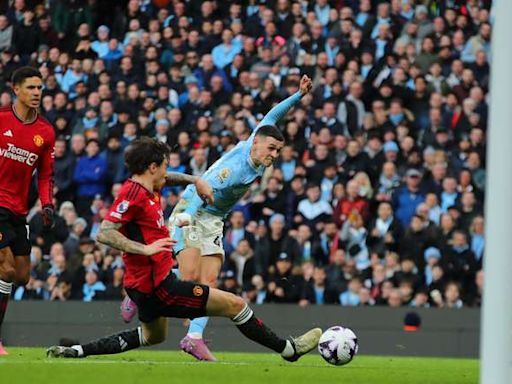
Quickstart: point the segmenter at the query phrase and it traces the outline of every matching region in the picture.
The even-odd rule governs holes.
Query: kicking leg
[[[16,278],[16,271],[14,257],[9,246],[0,249],[0,355],[8,355],[3,346],[1,336],[1,329],[5,314],[7,310],[8,301],[12,291],[13,282]]]
[[[208,322],[209,317],[201,317],[191,320],[187,335],[180,341],[180,348],[184,351],[190,354],[199,360],[206,361],[215,361],[217,360],[209,350],[203,339],[203,332]],[[214,255],[202,256],[200,264],[200,283],[207,285],[213,288],[217,286],[217,280],[222,264],[222,254],[216,254]]]
[[[139,327],[101,338],[86,344],[69,347],[55,346],[48,348],[47,353],[47,357],[62,357],[73,358],[84,357],[92,355],[101,355],[122,353],[143,346],[153,345],[163,342],[167,335],[167,318],[161,317],[149,323],[144,323]]]
[[[286,340],[279,337],[259,319],[256,317],[250,307],[240,297],[214,288],[210,288],[209,293],[206,310],[207,314],[215,316],[229,317],[235,324],[244,336],[280,354],[286,360],[295,362],[298,358],[316,348],[322,332],[321,328],[315,328],[300,336]]]

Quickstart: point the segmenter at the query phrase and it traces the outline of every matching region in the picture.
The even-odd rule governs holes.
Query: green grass
[[[204,363],[193,361],[190,356],[180,352],[147,350],[143,351],[133,351],[122,354],[82,359],[47,359],[43,348],[9,348],[10,356],[0,357],[0,383],[13,384],[43,384],[47,383],[58,384],[132,384],[216,383],[292,384],[306,383],[311,384],[402,384],[457,384],[478,382],[479,365],[478,360],[357,356],[349,365],[341,367],[329,366],[316,353],[306,356],[296,363],[286,363],[279,356],[270,354],[226,353],[216,353],[219,363]]]

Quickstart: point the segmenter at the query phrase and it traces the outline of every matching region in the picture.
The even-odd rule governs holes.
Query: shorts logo
[[[193,292],[192,290],[194,296],[202,296],[203,294],[203,288],[200,286],[196,285],[195,287],[194,285]]]
[[[194,231],[190,231],[190,233],[188,235],[188,239],[191,241],[197,241],[199,239],[198,234]]]
[[[41,147],[44,143],[44,140],[42,136],[40,135],[35,135],[33,138],[34,143],[37,147]]]
[[[125,200],[124,200],[117,206],[116,211],[119,213],[125,213],[128,209],[129,205],[129,201]]]
[[[225,168],[220,171],[219,172],[216,177],[220,183],[224,183],[227,179],[229,176],[231,172],[229,168]]]
[[[213,243],[217,246],[220,247],[221,245],[221,238],[222,237],[218,236],[214,239]]]

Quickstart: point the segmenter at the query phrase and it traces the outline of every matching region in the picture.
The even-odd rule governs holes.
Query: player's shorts
[[[0,207],[0,249],[2,249],[9,246],[14,256],[29,256],[31,252],[31,245],[28,236],[27,223],[24,216],[20,216],[3,207]]]
[[[178,242],[173,248],[176,255],[185,248],[197,246],[200,250],[202,256],[221,254],[224,258],[223,239],[223,230],[224,226],[222,218],[204,211],[200,209],[193,217],[193,225],[188,228],[183,228],[175,227],[171,228],[171,237]],[[170,218],[170,223],[174,222],[174,215],[181,212],[180,205],[183,205],[183,199],[173,211]]]
[[[141,322],[149,323],[160,317],[187,318],[191,319],[205,316],[206,312],[206,306],[209,294],[209,287],[206,285],[180,280],[172,273],[170,273],[151,294],[145,294],[130,288],[126,289],[128,296],[138,305],[138,315]]]

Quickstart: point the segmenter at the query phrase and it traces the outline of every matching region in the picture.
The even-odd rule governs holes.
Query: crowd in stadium
[[[428,0],[200,1],[13,0],[0,9],[0,106],[11,104],[10,76],[17,67],[29,64],[41,70],[45,86],[41,112],[54,126],[57,136],[55,151],[55,196],[58,215],[55,229],[44,230],[36,192],[28,219],[30,227],[32,276],[27,287],[18,287],[13,294],[15,300],[122,300],[123,264],[119,252],[102,246],[95,241],[100,222],[128,176],[122,156],[133,139],[146,135],[168,143],[173,149],[168,170],[201,176],[209,166],[251,132],[273,105],[297,91],[302,73],[313,78],[313,92],[284,118],[281,126],[287,142],[278,161],[263,179],[241,200],[227,220],[224,241],[226,256],[220,279],[221,286],[255,303],[339,304],[345,306],[373,305],[460,308],[481,305],[483,280],[485,163],[492,12],[490,0]],[[163,209],[166,220],[179,199],[181,186],[163,189]]]

